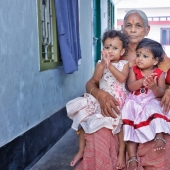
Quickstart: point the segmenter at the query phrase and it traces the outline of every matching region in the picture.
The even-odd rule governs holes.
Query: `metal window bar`
[[[41,0],[40,11],[41,11],[41,15],[42,31],[42,50],[43,62],[53,62],[54,60],[54,44],[53,35],[52,18],[52,5],[51,0]]]

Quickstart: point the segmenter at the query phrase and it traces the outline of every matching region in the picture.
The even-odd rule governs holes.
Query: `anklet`
[[[128,160],[128,164],[129,163],[133,161],[136,161],[138,164],[138,161],[136,157],[137,156],[133,156]]]
[[[166,144],[166,140],[160,137],[156,137],[154,140],[154,141],[161,140]]]

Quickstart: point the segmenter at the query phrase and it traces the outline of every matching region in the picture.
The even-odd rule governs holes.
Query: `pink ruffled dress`
[[[79,97],[70,101],[66,104],[67,113],[68,117],[72,119],[73,120],[72,127],[73,129],[78,130],[79,124],[84,129],[85,133],[90,134],[95,132],[99,130],[99,129],[106,128],[111,129],[113,134],[119,133],[122,122],[121,116],[116,114],[117,118],[108,117],[104,117],[101,113],[100,105],[98,101],[91,95],[85,92],[84,97]],[[107,92],[114,96],[116,100],[120,103],[120,109],[123,106],[127,91],[126,93],[125,83],[121,83],[117,81],[117,80],[109,70],[109,69],[105,68],[103,74],[103,75],[99,83],[99,88],[102,89]],[[121,60],[117,63],[111,63],[120,71],[124,70],[123,69],[124,65],[128,63],[129,62],[125,60]]]
[[[157,100],[151,90],[144,87],[141,87],[141,88],[129,94],[122,109],[123,131],[124,129],[124,140],[127,141],[132,141],[138,143],[145,143],[154,139],[156,134],[157,133],[161,133],[161,132],[165,133],[170,134],[170,112],[167,114],[163,114],[163,110],[160,106],[160,101]],[[145,76],[143,76],[141,71],[138,67],[134,66],[132,68],[135,74],[137,80],[142,78]],[[163,71],[159,70],[161,69],[156,68],[153,73],[157,73],[158,78],[158,82],[160,77],[160,76],[164,76]]]

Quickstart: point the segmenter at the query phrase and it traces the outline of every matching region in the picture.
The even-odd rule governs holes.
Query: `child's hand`
[[[106,52],[102,50],[101,52],[102,54],[102,59],[101,63],[107,67],[108,67],[108,66],[110,63],[110,58],[108,52]]]
[[[145,77],[145,79],[143,81],[143,85],[147,88],[153,90],[153,87],[154,89],[157,85],[157,75],[156,74],[152,74],[152,75]]]

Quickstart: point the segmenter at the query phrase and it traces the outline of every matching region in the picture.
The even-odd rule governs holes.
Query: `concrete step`
[[[76,130],[70,129],[69,130],[53,147],[35,164],[33,166],[30,170],[73,170],[74,168],[70,166],[70,163],[73,158],[77,152],[78,150],[78,137],[75,131]]]

